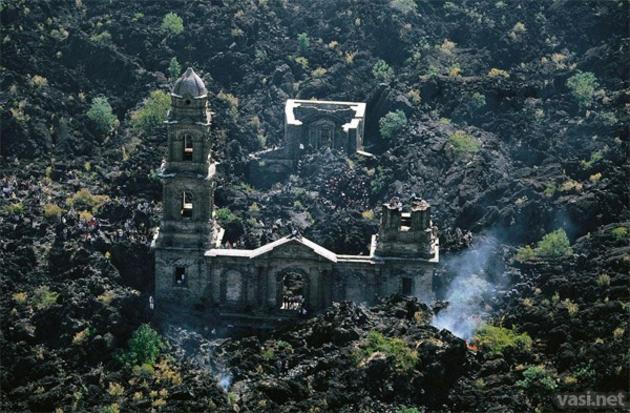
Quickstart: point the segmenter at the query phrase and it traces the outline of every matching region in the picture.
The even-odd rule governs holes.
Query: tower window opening
[[[186,274],[185,267],[176,267],[175,269],[174,280],[174,284],[177,286],[185,286],[187,281],[186,278]]]
[[[192,137],[189,135],[184,135],[184,143],[183,160],[186,161],[192,161],[193,157],[193,146]]]
[[[412,279],[408,277],[403,277],[402,280],[402,295],[408,296],[412,295]]]
[[[189,218],[192,217],[193,204],[193,200],[192,195],[190,192],[183,192],[182,195],[181,212],[181,216],[185,218]]]

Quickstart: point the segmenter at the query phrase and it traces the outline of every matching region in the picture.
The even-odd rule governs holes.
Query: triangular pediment
[[[251,258],[266,256],[286,258],[317,258],[321,257],[332,262],[337,262],[336,254],[301,236],[288,236],[260,247],[252,252]]]

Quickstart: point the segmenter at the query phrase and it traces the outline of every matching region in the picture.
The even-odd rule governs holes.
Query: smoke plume
[[[500,269],[494,260],[497,256],[497,247],[498,243],[495,237],[491,235],[482,235],[473,244],[471,248],[457,255],[449,257],[444,260],[444,266],[448,274],[453,274],[454,277],[448,286],[444,297],[448,304],[446,308],[440,311],[433,318],[432,325],[441,329],[447,329],[457,336],[466,340],[470,339],[488,315],[486,303],[488,299],[496,295],[497,284],[502,282],[494,277],[497,272],[501,273]]]

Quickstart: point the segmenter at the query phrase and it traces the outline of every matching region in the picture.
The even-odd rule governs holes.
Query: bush
[[[588,107],[591,105],[596,89],[599,85],[594,74],[590,72],[579,72],[572,76],[567,80],[566,84],[573,96],[581,107]]]
[[[320,78],[324,76],[327,72],[327,69],[320,67],[319,67],[312,71],[312,77],[316,78]]]
[[[630,232],[629,231],[627,227],[620,226],[612,229],[610,231],[615,240],[623,240],[628,238]]]
[[[391,0],[391,7],[399,11],[404,14],[407,14],[411,12],[415,12],[417,7],[415,0]]]
[[[560,257],[572,254],[572,250],[566,233],[563,229],[559,229],[544,236],[540,242],[539,240],[536,250],[538,256],[547,257]]]
[[[482,107],[486,106],[486,99],[485,95],[481,94],[482,93],[475,92],[471,97],[469,104],[472,109],[475,110],[481,109]]]
[[[480,143],[473,137],[469,135],[462,131],[457,131],[449,136],[449,141],[452,146],[455,152],[458,156],[470,154],[473,154],[479,151],[480,147]]]
[[[239,220],[239,218],[227,208],[220,208],[216,210],[216,218],[219,222],[221,225],[225,225],[233,223]]]
[[[411,349],[402,339],[385,337],[379,331],[371,331],[367,337],[367,342],[363,347],[356,350],[353,354],[356,363],[358,364],[370,357],[373,353],[382,352],[388,357],[393,357],[396,363],[396,367],[406,371],[413,369],[418,361],[418,356],[417,352]]]
[[[309,37],[307,33],[299,33],[297,37],[298,45],[298,49],[301,53],[305,53],[308,49],[310,46],[310,41]]]
[[[170,106],[170,98],[168,94],[160,90],[156,90],[151,92],[148,98],[144,102],[142,107],[136,111],[132,113],[131,118],[132,125],[135,129],[150,132],[153,128],[162,124],[166,119],[167,113]]]
[[[422,413],[420,412],[422,411],[415,407],[402,407],[395,412],[398,413]]]
[[[524,371],[523,374],[524,379],[516,382],[518,386],[526,389],[538,391],[542,390],[546,392],[550,392],[556,389],[557,385],[553,376],[542,366],[531,366]]]
[[[562,228],[545,235],[538,243],[536,247],[526,246],[519,249],[516,256],[517,260],[522,262],[530,260],[534,258],[556,258],[568,256],[573,253],[572,249],[566,233]]]
[[[50,290],[48,286],[40,286],[34,290],[34,292],[30,300],[30,304],[35,308],[39,310],[44,310],[50,307],[56,303],[59,296],[59,293],[54,292]]]
[[[105,195],[93,195],[88,189],[82,188],[70,197],[69,196],[66,200],[67,205],[79,209],[96,209],[109,200],[109,197]]]
[[[176,14],[171,12],[166,14],[163,19],[160,27],[162,31],[168,35],[176,35],[182,33],[184,29],[183,22],[182,18]]]
[[[10,204],[9,204],[2,207],[1,211],[3,216],[4,215],[21,215],[23,214],[25,210],[24,206],[22,202],[18,202]]]
[[[601,287],[609,286],[610,284],[611,278],[608,274],[604,273],[600,274],[599,274],[596,280],[597,285]]]
[[[379,59],[374,65],[372,69],[373,76],[379,81],[390,82],[394,75],[394,71],[383,59]]]
[[[160,335],[147,324],[142,324],[133,334],[131,338],[128,342],[128,350],[119,354],[117,358],[123,364],[129,367],[140,366],[146,364],[153,365],[156,361],[159,354],[164,345]]]
[[[515,330],[506,328],[489,325],[484,325],[476,332],[473,341],[481,348],[487,350],[491,353],[502,353],[505,349],[512,348],[527,350],[531,349],[532,344],[532,340],[527,333],[518,334]]]
[[[170,61],[168,69],[169,75],[171,80],[174,80],[178,79],[181,73],[181,66],[176,57],[173,57]]]
[[[97,130],[101,133],[109,133],[119,125],[119,121],[113,113],[112,108],[107,99],[108,98],[102,97],[97,97],[92,100],[92,104],[87,112],[87,116],[95,125]]]
[[[398,110],[394,112],[389,112],[379,120],[379,129],[382,137],[386,139],[390,139],[404,128],[407,123],[407,118],[405,114],[402,110]]]
[[[60,217],[63,212],[62,208],[55,204],[50,203],[43,206],[43,213],[44,217],[48,219]]]
[[[489,72],[488,71],[488,76],[492,78],[502,77],[505,78],[509,78],[509,76],[510,76],[508,72],[504,70],[496,68],[491,68]]]

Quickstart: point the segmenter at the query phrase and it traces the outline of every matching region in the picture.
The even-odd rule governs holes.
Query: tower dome
[[[194,71],[190,66],[183,75],[176,81],[172,90],[171,94],[181,98],[185,97],[190,98],[202,98],[207,96],[207,90],[203,81]]]

